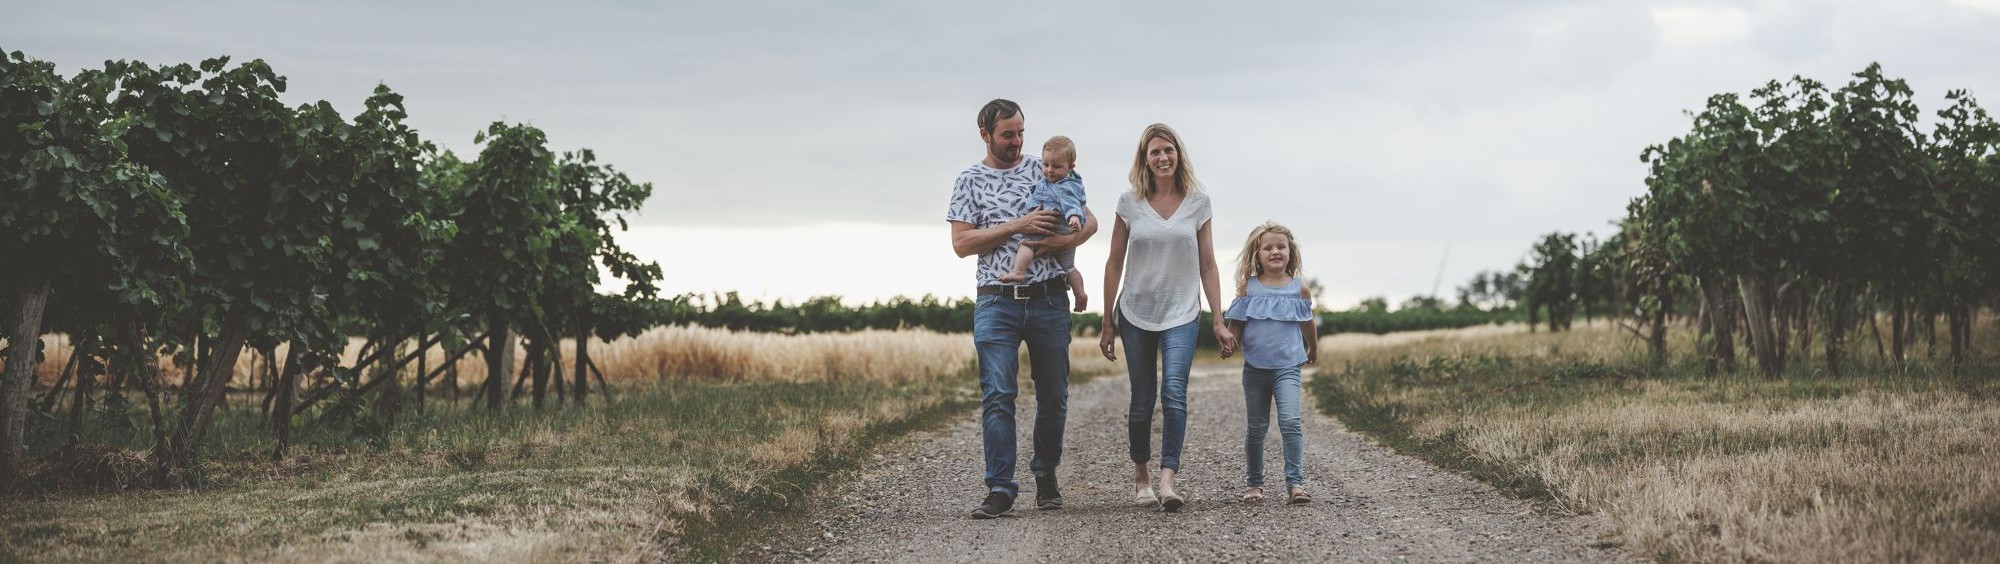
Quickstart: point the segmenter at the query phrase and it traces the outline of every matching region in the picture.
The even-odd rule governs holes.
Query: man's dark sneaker
[[[1000,517],[1011,510],[1013,503],[1013,497],[1002,491],[991,491],[985,498],[981,505],[972,512],[972,517],[976,519],[990,519]]]
[[[1040,510],[1054,510],[1063,508],[1063,501],[1058,486],[1056,477],[1051,474],[1047,476],[1036,476],[1035,480],[1036,486],[1036,508]]]

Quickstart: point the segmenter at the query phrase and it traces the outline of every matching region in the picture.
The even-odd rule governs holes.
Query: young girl
[[[1317,337],[1310,292],[1302,287],[1297,277],[1301,266],[1301,253],[1290,230],[1272,221],[1253,229],[1242,252],[1236,273],[1237,298],[1225,314],[1233,333],[1238,335],[1245,364],[1242,381],[1247,406],[1247,425],[1245,439],[1247,488],[1241,500],[1249,504],[1263,501],[1264,468],[1263,459],[1271,407],[1275,401],[1283,445],[1288,503],[1308,503],[1312,496],[1305,490],[1302,466],[1301,365],[1316,363]]]

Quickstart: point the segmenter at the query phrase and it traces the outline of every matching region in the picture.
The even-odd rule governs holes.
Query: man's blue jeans
[[[1287,487],[1303,487],[1302,453],[1303,445],[1301,402],[1302,387],[1300,366],[1295,366],[1277,369],[1260,369],[1245,364],[1242,376],[1247,418],[1245,438],[1246,470],[1246,486],[1261,488],[1264,484],[1264,447],[1274,402],[1277,409],[1279,426],[1282,438],[1285,469],[1284,474]]]
[[[985,470],[984,479],[989,490],[1018,495],[1019,487],[1014,478],[1017,447],[1015,405],[1018,389],[1019,349],[1026,342],[1036,402],[1031,470],[1037,476],[1053,475],[1061,459],[1066,414],[1071,320],[1067,293],[1052,293],[1046,296],[1022,300],[1000,295],[981,295],[977,297],[974,315],[974,334],[982,394],[982,427]]]
[[[1124,348],[1132,392],[1128,413],[1128,433],[1131,461],[1142,464],[1150,459],[1151,423],[1156,396],[1163,409],[1163,423],[1161,443],[1161,468],[1178,470],[1187,424],[1187,387],[1198,334],[1197,320],[1162,331],[1148,331],[1133,326],[1121,314],[1118,321],[1119,335]]]

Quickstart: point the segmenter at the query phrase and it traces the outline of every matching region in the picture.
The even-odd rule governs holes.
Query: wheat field
[[[963,333],[940,333],[919,329],[803,334],[756,333],[704,327],[666,326],[612,342],[594,339],[587,350],[609,383],[668,381],[847,381],[862,380],[905,383],[959,370],[976,360],[971,335]],[[282,362],[286,347],[279,345],[270,358],[247,348],[236,364],[231,386],[238,390],[267,388],[266,371],[273,358]],[[38,382],[45,387],[56,383],[74,351],[67,335],[44,336],[48,355],[38,367]],[[1093,337],[1075,337],[1071,345],[1072,371],[1088,374],[1123,368],[1102,359]],[[459,387],[471,389],[485,377],[485,361],[476,351],[455,361]],[[163,356],[159,362],[163,377],[176,384],[188,377],[186,368]],[[575,340],[564,339],[560,348],[564,357],[558,368],[566,373],[574,368]],[[341,356],[343,365],[355,363],[366,341],[355,337]],[[434,370],[450,354],[441,347],[431,349],[424,364]],[[517,342],[509,375],[517,375],[527,352]],[[398,380],[409,386],[417,376],[415,362],[402,369]],[[432,385],[441,388],[448,384],[441,376]]]

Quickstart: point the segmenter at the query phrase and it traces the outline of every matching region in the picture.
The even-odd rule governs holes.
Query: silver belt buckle
[[[1032,297],[1025,293],[1028,288],[1030,288],[1030,285],[1015,285],[1013,286],[1009,286],[1011,293],[1011,298],[1017,300],[1027,300]]]

